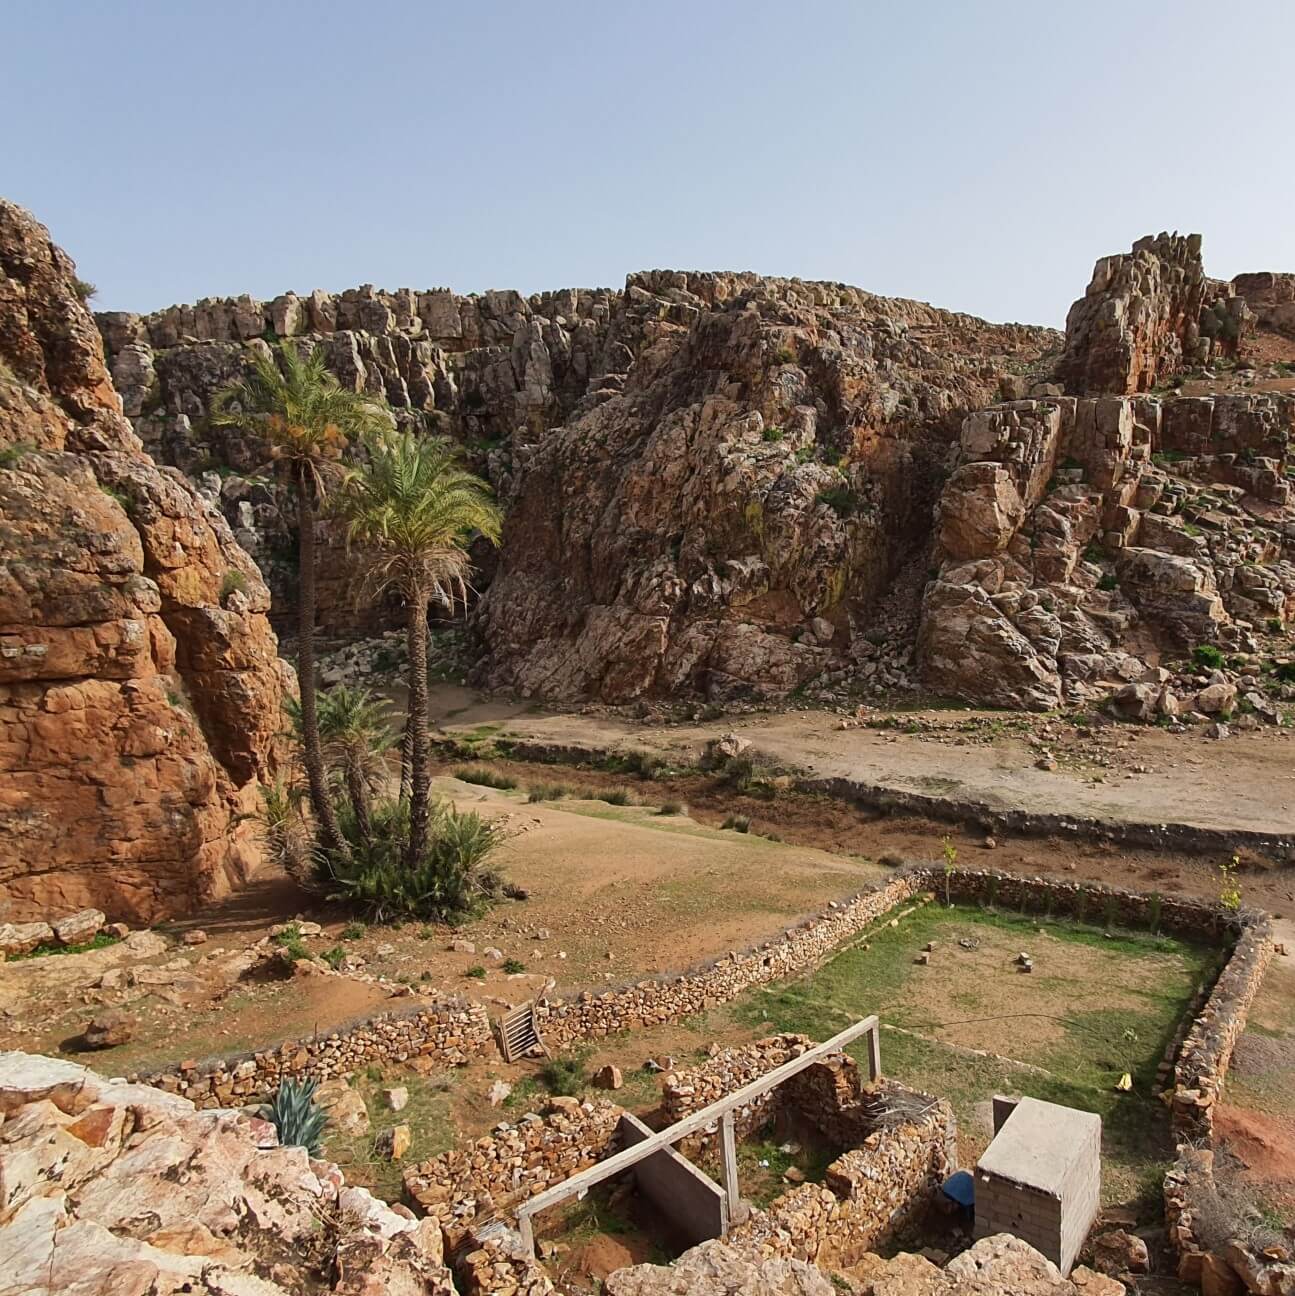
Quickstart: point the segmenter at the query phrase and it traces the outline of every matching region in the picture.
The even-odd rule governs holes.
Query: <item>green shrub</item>
[[[484,965],[474,965],[466,970],[464,974],[465,978],[481,979],[485,979],[487,973]]]
[[[529,786],[527,801],[531,803],[559,800],[569,795],[570,790],[565,785],[559,784],[542,783]]]
[[[635,800],[629,789],[625,787],[617,787],[605,793],[602,799],[608,804],[618,806],[625,806],[635,804]]]
[[[503,790],[511,790],[517,788],[518,780],[510,775],[479,766],[462,766],[453,770],[453,776],[463,782]]]
[[[346,925],[340,933],[340,939],[348,941],[353,941],[362,939],[366,933],[366,929],[363,923],[353,922]]]
[[[750,829],[750,820],[747,815],[735,813],[729,813],[725,818],[722,824],[722,829],[736,831],[740,833],[747,833]]]
[[[301,1146],[316,1158],[320,1153],[320,1140],[328,1118],[315,1102],[317,1083],[314,1079],[295,1081],[286,1079],[281,1082],[272,1102],[261,1107],[261,1116],[275,1126],[281,1146]]]
[[[96,285],[89,281],[79,278],[74,278],[72,282],[73,289],[80,301],[84,304],[88,303],[98,292]]]
[[[681,802],[673,800],[667,800],[657,808],[655,813],[662,816],[669,816],[681,814],[685,812],[685,808]]]
[[[582,1058],[574,1057],[559,1057],[551,1060],[542,1070],[541,1079],[550,1093],[555,1096],[578,1096],[588,1083]]]
[[[1113,591],[1118,589],[1118,581],[1116,577],[1113,573],[1104,573],[1099,579],[1097,583],[1097,589],[1104,591]]]
[[[226,597],[235,592],[245,592],[247,585],[247,575],[241,571],[236,569],[230,569],[225,572],[222,578],[220,588],[220,598],[222,602]]]
[[[858,501],[853,491],[848,485],[843,484],[819,491],[816,497],[815,503],[826,505],[843,518],[847,518],[853,515],[858,509]]]
[[[1277,664],[1274,670],[1275,677],[1279,682],[1286,683],[1295,683],[1295,662],[1283,662]]]
[[[768,425],[762,431],[762,440],[767,443],[777,443],[784,439],[785,433],[782,427],[778,425]]]
[[[1213,670],[1221,668],[1224,663],[1224,655],[1220,649],[1212,645],[1203,644],[1195,647],[1192,652],[1192,661],[1195,666],[1204,670]]]
[[[17,467],[25,455],[31,451],[33,447],[25,442],[17,442],[11,445],[0,447],[0,469],[7,469]]]
[[[329,898],[357,906],[377,922],[403,919],[448,921],[473,913],[503,893],[503,878],[486,863],[498,844],[497,830],[474,812],[460,813],[446,802],[434,805],[426,851],[410,868],[403,858],[409,831],[409,803],[382,799],[371,807],[372,834],[367,840],[359,830],[352,806],[346,801],[337,802],[338,824],[351,849],[348,856],[326,855],[321,859],[320,876],[329,891]]]
[[[502,970],[509,975],[519,974],[525,971],[525,965],[520,961],[515,958],[507,958],[502,965]]]
[[[341,964],[347,953],[343,946],[337,945],[328,950],[323,952],[320,956],[328,965],[336,970]]]

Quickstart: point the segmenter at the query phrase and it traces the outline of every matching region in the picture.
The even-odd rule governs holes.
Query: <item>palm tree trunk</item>
[[[429,759],[429,739],[427,727],[428,692],[427,661],[427,623],[428,595],[419,589],[408,601],[409,615],[407,636],[409,667],[408,725],[410,734],[410,829],[406,855],[406,866],[412,868],[424,853],[428,837],[430,776]]]
[[[407,715],[401,749],[401,770],[399,799],[406,802],[410,799],[412,786],[411,773],[414,735],[412,704],[407,701]]]
[[[299,684],[304,764],[306,769],[311,802],[318,826],[321,843],[326,850],[340,852],[345,850],[332,804],[329,798],[317,716],[315,668],[315,623],[316,603],[315,536],[316,510],[311,483],[299,474],[297,482],[299,545],[299,581],[297,675]]]

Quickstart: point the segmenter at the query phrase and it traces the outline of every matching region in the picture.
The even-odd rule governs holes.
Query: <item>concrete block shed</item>
[[[1026,1241],[1055,1263],[1064,1275],[1068,1274],[1099,1210],[1101,1178],[1101,1119],[1098,1115],[1027,1097],[1007,1110],[1003,1100],[995,1099],[997,1133],[975,1167],[975,1233],[978,1238],[1006,1232]]]

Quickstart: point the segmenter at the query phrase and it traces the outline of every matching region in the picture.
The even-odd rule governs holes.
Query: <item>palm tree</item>
[[[322,751],[328,768],[335,771],[346,790],[360,835],[366,843],[372,839],[370,808],[372,797],[386,773],[385,756],[394,743],[387,703],[373,696],[369,690],[339,684],[321,693],[316,703]],[[301,706],[294,699],[285,704],[299,737],[301,733]]]
[[[347,444],[391,426],[389,416],[369,395],[344,389],[326,368],[322,348],[305,356],[289,342],[282,341],[274,354],[254,354],[250,374],[220,390],[212,400],[211,417],[215,425],[235,427],[261,437],[268,443],[271,461],[286,474],[296,496],[299,555],[297,678],[299,682],[303,755],[312,806],[324,848],[336,851],[346,850],[327,789],[317,714],[315,667],[316,560],[315,533],[319,510],[331,484],[341,476],[340,458]]]
[[[428,834],[430,774],[427,723],[427,615],[433,599],[450,609],[467,600],[470,564],[465,545],[474,532],[498,544],[503,517],[490,495],[489,485],[462,466],[456,446],[442,438],[420,438],[404,432],[387,434],[370,442],[368,463],[348,474],[346,489],[339,495],[339,506],[348,523],[348,540],[358,549],[367,568],[371,595],[394,588],[406,601],[409,672],[409,726],[412,731],[409,754],[410,826],[405,861],[412,868],[424,853]]]

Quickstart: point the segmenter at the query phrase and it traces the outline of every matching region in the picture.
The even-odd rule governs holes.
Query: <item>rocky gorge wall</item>
[[[1206,397],[1051,397],[1000,404],[969,416],[962,425],[959,462],[945,486],[937,512],[935,554],[939,567],[924,593],[918,653],[925,681],[936,691],[1004,706],[1046,709],[1061,702],[1095,698],[1124,683],[1167,683],[1169,671],[1154,676],[1163,655],[1185,656],[1196,644],[1253,653],[1267,629],[1281,633],[1295,616],[1295,509],[1291,506],[1290,441],[1295,429],[1295,395],[1260,393]],[[1194,707],[1175,697],[1165,713],[1171,717]]]
[[[260,858],[254,827],[245,817],[259,807],[259,785],[273,771],[285,674],[266,615],[270,596],[257,568],[236,542],[222,515],[205,502],[181,473],[155,465],[131,429],[104,363],[100,336],[77,291],[74,265],[27,212],[0,200],[0,918],[22,920],[89,907],[138,923],[191,908],[224,893],[247,877]]]
[[[873,601],[926,533],[943,455],[961,414],[994,398],[1002,380],[1034,370],[1062,341],[1053,331],[983,321],[838,285],[737,274],[652,271],[628,276],[624,289],[476,296],[363,288],[332,296],[218,299],[141,316],[105,312],[98,317],[114,377],[139,435],[158,457],[182,467],[223,511],[286,607],[293,590],[291,524],[272,481],[259,474],[265,449],[206,421],[211,395],[278,338],[321,349],[344,385],[386,396],[403,422],[459,439],[475,469],[489,476],[509,512],[499,563],[485,554],[477,585],[499,584],[476,616],[481,683],[552,697],[622,701],[648,694],[780,696],[832,663],[843,666],[854,634],[854,607]],[[387,613],[355,606],[337,550],[325,529],[320,624],[330,633],[372,629]]]

